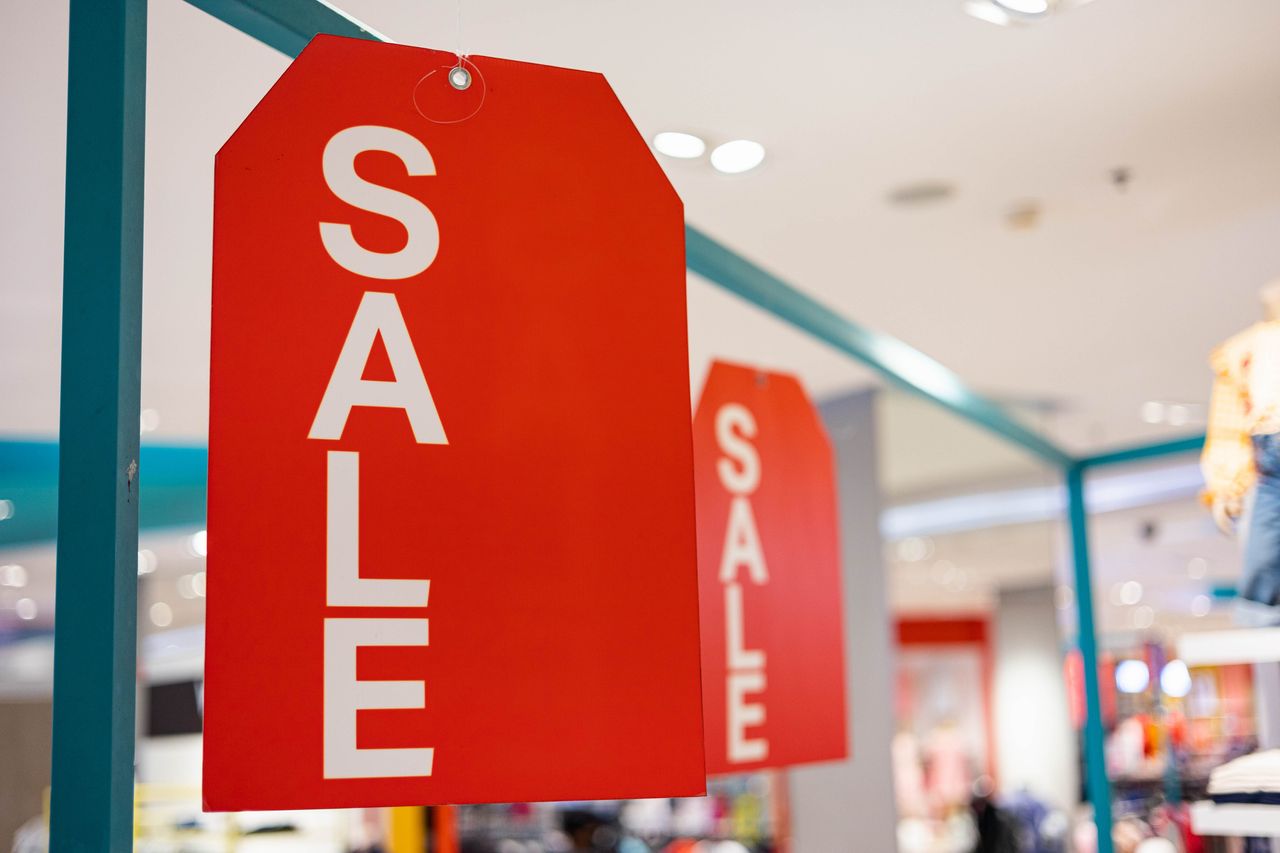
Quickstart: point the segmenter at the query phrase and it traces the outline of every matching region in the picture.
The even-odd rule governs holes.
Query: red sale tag
[[[847,752],[841,579],[834,464],[831,446],[818,415],[796,378],[716,361],[709,372],[694,421],[705,726],[708,773],[718,774],[845,758]]]
[[[300,55],[219,153],[216,164],[208,532],[209,553],[204,789],[207,808],[224,810],[694,795],[704,791],[694,508],[686,329],[682,204],[601,75],[478,56],[469,60],[470,88],[448,83],[453,54],[320,35]]]

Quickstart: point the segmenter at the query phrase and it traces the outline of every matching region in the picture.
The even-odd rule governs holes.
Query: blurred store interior
[[[893,851],[924,853],[977,850],[984,807],[1020,827],[1016,851],[1097,850],[1082,758],[1085,699],[1074,603],[1084,593],[1094,598],[1115,850],[1243,850],[1240,838],[1192,831],[1188,809],[1207,798],[1213,768],[1279,740],[1280,698],[1265,669],[1280,649],[1225,652],[1195,638],[1239,629],[1240,542],[1220,530],[1201,496],[1206,486],[1196,451],[1095,470],[1087,478],[1094,589],[1075,587],[1062,471],[691,274],[687,288],[694,398],[713,358],[795,373],[821,408],[837,454],[842,514],[865,522],[842,527],[852,755],[848,762],[713,779],[706,799],[218,815],[200,813],[200,741],[207,553],[201,464],[207,433],[212,155],[287,65],[287,59],[182,0],[150,0],[149,27],[141,438],[165,473],[140,537],[137,850],[494,851]],[[464,0],[463,30],[468,52],[603,71],[646,140],[668,131],[761,142],[767,153],[755,169],[725,175],[706,159],[656,155],[685,203],[687,221],[858,323],[926,352],[1019,422],[1075,455],[1203,435],[1209,424],[1213,348],[1264,318],[1258,290],[1280,277],[1280,5],[1264,0],[1058,0],[1043,15],[1007,11],[1020,3],[907,0],[875,4]],[[1,88],[7,116],[0,198],[0,402],[0,849],[16,836],[38,846],[49,776],[53,646],[58,406],[68,3],[6,3]],[[456,5],[413,0],[340,0],[337,5],[399,42],[453,46]]]

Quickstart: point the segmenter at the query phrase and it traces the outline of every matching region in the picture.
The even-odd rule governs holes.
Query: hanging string
[[[472,81],[471,72],[466,66],[465,55],[463,49],[462,26],[462,18],[463,0],[456,0],[456,54],[457,60],[455,65],[450,71],[448,77],[450,84],[456,89],[460,91],[468,89]]]
[[[463,51],[462,26],[463,0],[456,0],[456,42],[457,48],[456,52],[458,59],[459,66],[461,66],[465,55]]]

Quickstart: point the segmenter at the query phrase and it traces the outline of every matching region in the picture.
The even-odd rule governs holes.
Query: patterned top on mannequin
[[[1228,533],[1243,509],[1243,498],[1254,483],[1252,436],[1280,433],[1280,279],[1260,290],[1265,319],[1232,337],[1215,349],[1210,358],[1215,377],[1210,406],[1206,442],[1201,461],[1206,484],[1204,499],[1213,509],[1215,520]]]

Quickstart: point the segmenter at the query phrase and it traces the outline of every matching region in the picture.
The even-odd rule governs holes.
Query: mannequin
[[[1244,565],[1239,591],[1238,620],[1250,624],[1280,624],[1280,279],[1259,291],[1265,319],[1227,340],[1214,351],[1210,360],[1215,373],[1207,439],[1201,461],[1206,483],[1205,497],[1221,530],[1233,536],[1245,511],[1246,496],[1253,498],[1247,524],[1243,525]]]

